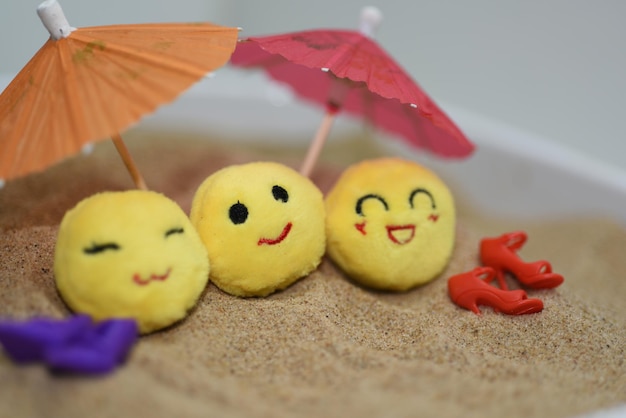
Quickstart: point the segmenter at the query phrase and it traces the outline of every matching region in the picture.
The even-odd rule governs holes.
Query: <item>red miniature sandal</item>
[[[530,288],[539,289],[553,288],[558,286],[564,281],[563,277],[559,274],[552,272],[552,268],[549,262],[543,260],[530,263],[523,262],[516,253],[523,245],[527,239],[527,235],[523,230],[504,234],[496,238],[486,238],[480,241],[480,255],[482,264],[491,267],[495,270],[497,279],[501,289],[508,289],[504,279],[504,273],[508,272],[514,275],[521,283]]]
[[[504,290],[488,285],[495,277],[495,270],[489,267],[478,267],[473,270],[453,276],[448,281],[448,287],[449,295],[454,303],[463,308],[470,310],[479,315],[482,314],[477,305],[484,305],[492,307],[496,312],[500,312],[511,315],[518,315],[535,313],[543,310],[543,302],[538,299],[529,299],[525,291],[520,289],[516,290]]]

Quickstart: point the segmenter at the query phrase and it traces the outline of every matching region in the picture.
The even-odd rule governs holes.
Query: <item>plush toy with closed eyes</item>
[[[57,287],[62,297],[74,312],[86,314],[96,321],[114,318],[136,319],[140,333],[146,333],[166,327],[183,318],[196,303],[208,280],[209,264],[206,250],[187,216],[175,202],[163,195],[152,191],[131,190],[127,191],[98,193],[83,200],[65,214],[60,226],[55,250],[54,271]]]
[[[383,158],[364,161],[347,168],[326,197],[326,220],[327,252],[336,264],[354,280],[366,286],[385,290],[402,291],[429,282],[438,276],[448,264],[455,243],[455,210],[453,197],[445,183],[433,172],[416,163],[398,158]]]

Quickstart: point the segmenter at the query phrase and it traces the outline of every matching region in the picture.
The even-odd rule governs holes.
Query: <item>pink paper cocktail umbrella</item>
[[[375,126],[398,135],[412,146],[423,148],[441,157],[462,158],[472,154],[474,146],[453,122],[392,58],[371,37],[381,17],[376,8],[366,8],[362,11],[360,30],[312,30],[260,37],[249,37],[239,42],[231,60],[234,65],[247,68],[263,68],[273,79],[289,84],[300,97],[324,106],[326,114],[310,146],[300,170],[303,175],[309,176],[319,155],[337,113],[342,110],[365,118]]]

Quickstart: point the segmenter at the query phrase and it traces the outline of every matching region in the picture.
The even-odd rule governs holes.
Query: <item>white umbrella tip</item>
[[[38,12],[40,10],[49,8],[58,3],[57,0],[46,0],[39,4],[39,5],[37,8]]]
[[[361,11],[359,28],[360,32],[369,37],[373,37],[375,32],[383,18],[382,13],[377,7],[373,6],[365,6]]]
[[[37,7],[37,12],[44,25],[49,32],[52,38],[56,40],[67,37],[75,29],[70,26],[65,16],[59,3],[55,0],[46,0]]]

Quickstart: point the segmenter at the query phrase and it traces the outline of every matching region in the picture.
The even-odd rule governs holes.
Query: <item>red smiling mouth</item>
[[[144,279],[137,273],[136,272],[133,276],[133,281],[137,284],[143,286],[148,285],[150,282],[155,281],[162,281],[166,280],[169,276],[171,272],[171,268],[168,268],[168,269],[165,274],[161,275],[152,274],[148,278]]]
[[[257,244],[260,245],[266,244],[269,245],[274,245],[279,243],[285,239],[291,230],[292,226],[292,222],[288,222],[285,226],[279,236],[273,239],[269,238],[260,238]]]
[[[388,225],[386,226],[388,238],[393,242],[400,245],[406,244],[412,240],[415,234],[415,224],[409,224],[407,225]]]

